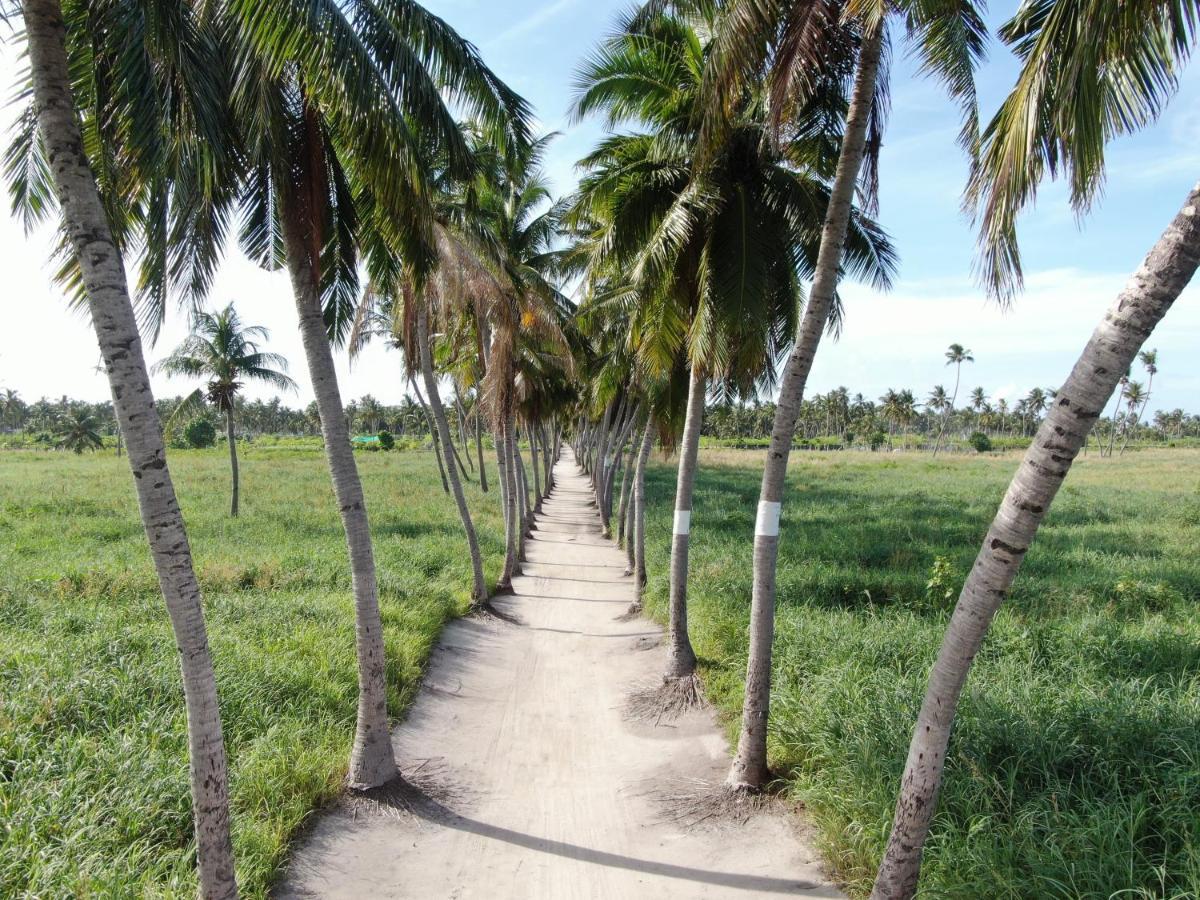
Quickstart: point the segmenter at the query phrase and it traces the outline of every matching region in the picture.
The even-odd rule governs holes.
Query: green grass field
[[[1116,460],[1082,459],[1064,486],[972,671],[951,745],[945,791],[925,857],[923,897],[1200,897],[1200,468],[1200,452],[1147,450]],[[866,892],[883,849],[911,729],[948,615],[947,589],[955,596],[1019,458],[1015,456],[931,460],[923,455],[793,453],[783,520],[771,746],[774,764],[814,819],[826,857],[856,893]],[[753,522],[761,469],[748,451],[703,452],[693,515],[689,618],[710,693],[735,730],[745,663]],[[658,618],[665,614],[674,468],[659,463],[649,480],[648,604]]]
[[[139,521],[127,463],[110,456],[13,451],[0,454],[0,896],[192,897],[195,893],[182,693],[173,641]],[[263,896],[286,851],[287,840],[313,808],[338,792],[353,732],[356,697],[352,610],[346,548],[320,450],[248,449],[242,462],[243,516],[229,520],[227,456],[221,451],[172,451],[170,458],[203,587],[231,766],[232,800],[239,877],[246,896]],[[444,621],[463,610],[469,598],[470,564],[453,502],[442,493],[432,454],[366,453],[359,456],[375,535],[393,712],[410,699],[432,642]],[[469,486],[493,580],[503,551],[499,500]]]
[[[947,786],[927,855],[923,897],[1193,897],[1200,891],[1200,451],[1140,451],[1119,460],[1084,459],[1065,486],[972,673],[951,749]],[[173,644],[146,550],[125,463],[112,457],[14,451],[0,454],[0,896],[192,896],[194,889],[181,689]],[[1018,458],[796,453],[785,507],[772,739],[773,761],[816,822],[827,857],[856,892],[864,890],[882,848],[911,727],[954,591],[968,568]],[[299,823],[339,788],[353,727],[355,691],[351,605],[344,545],[319,451],[262,444],[243,456],[243,518],[226,518],[227,462],[221,450],[171,453],[206,599],[230,757],[238,875],[248,896],[263,896]],[[431,454],[361,453],[379,563],[394,712],[410,697],[440,624],[466,606],[469,565],[453,504],[442,492]],[[705,450],[695,503],[691,566],[692,627],[711,695],[733,726],[744,668],[753,512],[758,494],[758,453]],[[649,608],[662,616],[675,470],[659,460],[649,480]],[[469,487],[492,580],[503,550],[498,500]]]

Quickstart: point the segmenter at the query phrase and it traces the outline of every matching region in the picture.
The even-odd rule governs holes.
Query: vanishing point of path
[[[630,690],[656,683],[663,664],[659,627],[645,619],[619,621],[635,594],[622,553],[602,532],[589,481],[575,465],[569,447],[555,469],[555,490],[542,506],[513,595],[493,601],[504,619],[473,617],[446,626],[418,698],[394,737],[399,761],[413,787],[385,805],[348,801],[321,816],[298,845],[277,896],[288,898],[533,898],[549,900],[596,898],[838,897],[789,815],[762,812],[745,823],[691,824],[675,819],[662,794],[688,794],[700,782],[720,783],[728,764],[728,748],[710,713],[695,712],[666,726],[627,721],[621,711]]]

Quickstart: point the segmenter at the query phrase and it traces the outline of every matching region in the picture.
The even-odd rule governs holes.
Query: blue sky
[[[900,276],[892,293],[883,296],[857,284],[844,286],[848,318],[841,341],[823,343],[810,383],[810,393],[841,385],[875,398],[889,387],[909,387],[924,397],[935,383],[953,384],[941,354],[955,340],[972,349],[977,361],[963,371],[964,391],[979,383],[991,397],[1017,398],[1033,386],[1052,387],[1062,380],[1108,304],[1200,177],[1200,72],[1193,65],[1164,118],[1150,130],[1111,144],[1106,192],[1101,202],[1080,228],[1058,184],[1045,185],[1037,207],[1020,224],[1029,287],[1008,312],[986,302],[970,276],[974,237],[958,206],[967,167],[954,141],[958,128],[957,112],[936,83],[918,75],[902,36],[896,33],[893,48],[892,113],[881,161],[881,218],[901,256]],[[575,69],[625,5],[607,0],[432,0],[427,4],[479,47],[492,68],[533,104],[542,128],[563,133],[550,150],[546,168],[561,192],[574,183],[574,162],[590,149],[602,131],[595,122],[573,123],[567,118]],[[16,386],[27,399],[64,393],[101,400],[107,388],[95,372],[96,353],[86,322],[67,312],[47,283],[46,234],[25,238],[15,222],[0,223],[0,253],[20,326],[0,333],[0,386]],[[292,358],[303,402],[311,398],[285,276],[260,272],[234,254],[217,279],[213,302],[237,301],[244,319],[272,327],[272,346]],[[1200,289],[1192,287],[1183,295],[1151,341],[1161,357],[1150,408],[1182,407],[1200,413]],[[390,403],[404,393],[395,358],[378,348],[351,368],[341,364],[346,398],[369,392]],[[1017,66],[1007,50],[996,43],[978,79],[983,115],[990,116],[1013,82]],[[151,356],[163,355],[185,330],[178,315]],[[52,362],[24,336],[32,330],[59,344]],[[15,62],[11,47],[0,54],[0,84],[12,84]],[[1015,10],[1015,2],[993,2],[989,23],[996,26]],[[187,392],[188,384],[155,380],[160,395]],[[0,121],[6,127],[13,114],[9,109]]]

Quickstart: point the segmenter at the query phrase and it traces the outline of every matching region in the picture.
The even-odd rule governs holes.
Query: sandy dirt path
[[[569,447],[556,467],[556,485],[529,540],[524,574],[514,580],[514,594],[494,601],[509,621],[471,617],[447,625],[416,703],[393,737],[403,770],[415,786],[386,807],[349,801],[321,815],[297,848],[277,897],[384,898],[702,898],[772,896],[837,897],[790,815],[763,812],[744,824],[686,824],[674,821],[659,792],[687,792],[697,782],[720,783],[729,762],[727,743],[709,713],[694,713],[667,726],[629,722],[621,713],[628,692],[656,682],[663,664],[659,627],[647,620],[618,621],[634,596],[621,550],[603,537],[589,482],[575,465]]]

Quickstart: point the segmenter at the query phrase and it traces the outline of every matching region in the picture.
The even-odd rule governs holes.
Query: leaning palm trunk
[[[647,581],[645,551],[645,475],[649,457],[654,443],[653,416],[654,411],[652,407],[637,458],[633,492],[634,522],[632,543],[634,547],[634,575],[636,595],[634,606],[640,611],[642,604],[642,591]]]
[[[345,534],[349,555],[354,599],[359,692],[356,733],[347,778],[350,788],[361,790],[377,787],[399,776],[388,728],[386,670],[375,563],[365,499],[353,452],[321,305],[319,286],[308,248],[313,244],[303,230],[306,221],[302,201],[285,188],[281,221],[287,262],[299,318],[301,335],[319,414],[326,457]]]
[[[883,26],[880,22],[864,36],[848,112],[844,137],[824,223],[812,287],[797,341],[784,371],[762,482],[754,539],[753,582],[746,685],[738,749],[727,778],[729,787],[757,790],[769,779],[766,755],[766,731],[769,708],[772,646],[774,627],[779,520],[789,454],[806,383],[831,310],[858,177],[864,152],[883,43]]]
[[[62,10],[58,0],[24,0],[23,8],[37,120],[66,229],[81,272],[90,314],[109,380],[116,416],[125,441],[142,519],[179,654],[187,720],[189,771],[195,830],[200,896],[208,900],[237,897],[229,818],[227,766],[215,679],[204,620],[201,592],[196,578],[186,532],[167,463],[164,444],[123,266],[87,156],[71,92]]]
[[[706,386],[705,377],[698,363],[693,363],[690,376],[689,390],[677,477],[670,570],[668,659],[664,677],[668,679],[684,678],[695,674],[696,658],[688,635],[687,612],[687,595],[688,561],[692,499],[698,459],[698,447],[704,410]]]
[[[435,455],[444,492],[450,494],[450,489],[442,452],[441,441],[429,407],[417,384],[410,375],[409,383],[413,390],[423,411]],[[453,461],[449,461],[449,465],[453,468]]]
[[[916,890],[924,844],[936,806],[950,732],[963,685],[993,617],[1005,599],[1019,567],[1074,460],[1124,372],[1200,266],[1200,186],[1194,186],[1182,208],[1109,309],[1062,387],[1009,487],[959,597],[930,678],[911,743],[887,849],[874,886],[872,898],[911,898]]]
[[[959,364],[956,373],[956,379],[954,389],[950,403],[950,409],[942,419],[932,455],[934,458],[939,451],[944,433],[949,420],[953,413],[957,398],[957,393],[960,385],[961,373],[961,364]]]
[[[230,516],[235,517],[239,515],[239,469],[236,444],[234,410],[231,401],[229,407],[226,411],[226,419],[227,439],[229,446],[231,469],[231,509]]]
[[[510,590],[512,577],[517,573],[517,525],[515,518],[514,488],[512,478],[511,455],[509,445],[508,428],[503,420],[496,425],[494,440],[500,477],[501,495],[501,503],[505,525],[505,559],[497,590],[504,591]]]
[[[632,481],[632,470],[637,449],[640,444],[639,435],[635,432],[629,443],[628,455],[622,466],[620,496],[617,518],[618,524],[618,545],[626,546],[627,518]]]
[[[417,312],[416,325],[421,367],[432,415],[443,445],[449,447],[453,446],[452,438],[441,400],[433,367],[427,312],[422,309]],[[458,472],[455,466],[450,465],[448,474],[454,498],[467,539],[472,565],[473,580],[472,603],[477,606],[487,600],[487,591],[479,544]]]
[[[537,438],[537,429],[535,425],[530,425],[527,429],[529,434],[531,467],[534,485],[534,512],[540,512],[542,503],[542,495],[540,465]]]
[[[476,412],[475,419],[475,436],[476,452],[479,464],[480,488],[483,493],[488,493],[488,487],[482,441],[482,430],[478,412]]]

